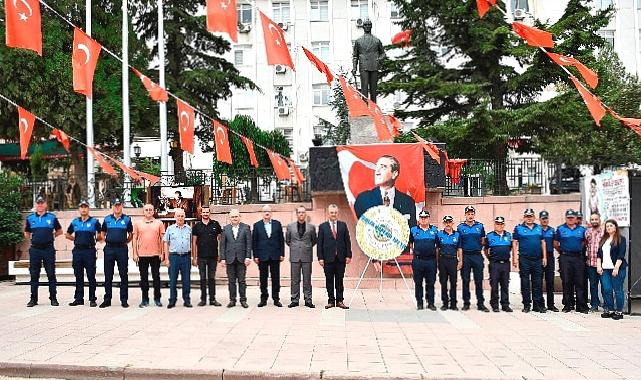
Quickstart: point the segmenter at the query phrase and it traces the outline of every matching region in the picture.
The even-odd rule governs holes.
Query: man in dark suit
[[[220,252],[221,264],[226,267],[229,285],[230,303],[226,306],[229,308],[236,306],[236,284],[238,284],[238,289],[240,297],[240,303],[243,308],[248,308],[246,293],[246,268],[251,264],[251,250],[252,242],[250,226],[240,222],[240,214],[238,209],[232,209],[229,214],[230,223],[223,228],[220,244]]]
[[[279,297],[280,283],[280,262],[284,260],[284,238],[281,222],[272,219],[271,208],[268,204],[262,208],[263,215],[263,219],[254,224],[252,234],[252,247],[254,260],[259,267],[261,296],[261,300],[257,307],[265,307],[269,296],[267,283],[268,275],[271,276],[272,288],[272,297],[275,306],[282,307]]]
[[[338,220],[338,206],[331,204],[327,210],[329,220],[321,224],[318,229],[317,252],[319,263],[324,269],[326,280],[326,286],[328,294],[328,304],[324,307],[328,309],[336,306],[343,309],[349,309],[344,303],[343,291],[344,292],[343,280],[346,265],[350,263],[352,257],[350,236],[346,223]]]
[[[374,176],[375,188],[361,193],[357,196],[354,206],[355,212],[358,218],[370,208],[375,206],[384,205],[393,207],[405,217],[410,227],[417,225],[415,201],[410,196],[399,191],[395,187],[395,183],[400,173],[400,163],[394,156],[384,155],[377,160]]]

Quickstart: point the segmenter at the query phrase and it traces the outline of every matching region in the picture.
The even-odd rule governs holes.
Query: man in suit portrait
[[[416,225],[416,210],[415,201],[408,195],[400,191],[395,188],[395,183],[399,176],[400,172],[400,163],[395,157],[388,155],[384,155],[377,160],[374,176],[374,182],[376,187],[370,190],[362,192],[357,196],[354,207],[357,218],[360,218],[369,208],[381,205],[392,206],[404,216],[408,222],[410,228]]]
[[[272,298],[275,306],[282,307],[279,297],[280,285],[280,262],[284,260],[284,239],[281,222],[272,219],[271,208],[268,204],[262,207],[263,219],[254,224],[252,234],[252,247],[254,260],[259,267],[259,275],[261,294],[261,300],[257,307],[265,307],[269,297],[267,280],[269,275],[271,277],[272,291]]]
[[[246,293],[246,268],[251,264],[251,256],[252,240],[250,226],[244,223],[240,222],[240,214],[238,209],[231,209],[229,215],[230,223],[224,227],[221,235],[220,248],[220,254],[221,264],[226,267],[230,300],[227,308],[236,307],[237,285],[240,298],[240,303],[243,308],[248,308]]]
[[[350,263],[352,257],[350,236],[346,223],[338,220],[338,205],[332,204],[327,207],[328,221],[319,225],[317,245],[317,255],[320,265],[323,267],[326,279],[326,286],[328,294],[328,304],[324,307],[328,309],[336,306],[343,309],[349,309],[344,303],[344,290],[343,281],[346,265]]]
[[[290,308],[299,306],[301,273],[303,278],[303,291],[305,306],[312,308],[316,307],[312,302],[312,282],[311,277],[312,273],[313,251],[313,247],[317,242],[316,227],[312,224],[307,222],[306,208],[303,206],[297,206],[296,213],[297,220],[287,225],[285,241],[290,248],[291,278],[291,303],[287,306]]]

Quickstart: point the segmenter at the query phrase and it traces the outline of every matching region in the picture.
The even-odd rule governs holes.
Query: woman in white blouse
[[[625,258],[627,243],[625,237],[621,236],[617,221],[610,219],[605,222],[605,230],[606,232],[600,242],[600,247],[598,251],[597,270],[601,277],[601,283],[605,306],[601,318],[610,318],[618,320],[623,318],[624,291],[623,290],[627,264]]]

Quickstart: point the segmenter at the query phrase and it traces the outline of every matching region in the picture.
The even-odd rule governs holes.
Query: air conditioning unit
[[[251,24],[239,23],[238,25],[238,29],[240,33],[249,33],[251,30]]]
[[[278,107],[278,115],[282,117],[290,115],[289,114],[289,107]]]
[[[356,20],[356,25],[358,28],[362,28],[364,23],[364,20],[360,18]]]
[[[278,25],[283,31],[287,31],[289,26],[289,23],[285,22],[286,23],[280,22],[279,21]]]
[[[521,20],[525,19],[526,15],[526,11],[522,9],[517,9],[513,11],[513,18],[516,20]]]
[[[399,102],[394,102],[393,104],[393,108],[396,109],[400,109],[401,105],[401,103]]]
[[[282,65],[276,65],[275,68],[275,73],[278,74],[285,74],[286,72],[286,66]]]

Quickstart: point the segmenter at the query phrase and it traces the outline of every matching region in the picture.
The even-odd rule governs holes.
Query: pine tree
[[[337,125],[335,125],[326,120],[321,118],[320,121],[321,125],[326,132],[322,138],[323,144],[330,145],[343,145],[347,144],[350,138],[350,130],[349,111],[343,91],[338,81],[335,81],[333,87],[333,96],[329,103],[332,109],[336,113]],[[344,71],[341,75],[345,75]]]

